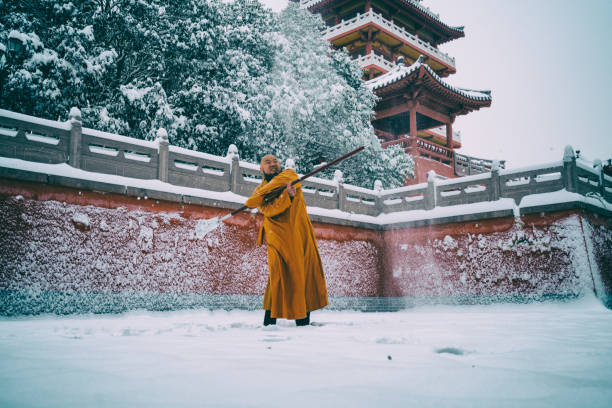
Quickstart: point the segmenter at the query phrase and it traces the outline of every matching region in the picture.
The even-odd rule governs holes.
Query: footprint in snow
[[[448,354],[460,356],[468,353],[468,352],[459,348],[453,347],[446,347],[442,348],[439,348],[434,351],[438,354]]]
[[[287,337],[275,335],[266,335],[266,337],[261,341],[268,342],[278,342],[287,341],[291,339],[291,337]]]

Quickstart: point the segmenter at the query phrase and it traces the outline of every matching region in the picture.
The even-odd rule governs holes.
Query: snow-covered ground
[[[592,297],[571,302],[515,305],[421,307],[396,313],[374,313],[323,311],[312,313],[313,326],[299,328],[289,321],[280,321],[276,327],[262,327],[263,311],[229,311],[135,312],[117,315],[44,316],[0,319],[0,407],[300,407],[304,406],[343,407],[609,407],[612,401],[612,313]]]

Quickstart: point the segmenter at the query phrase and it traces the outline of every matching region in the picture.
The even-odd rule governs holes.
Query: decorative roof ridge
[[[388,72],[364,83],[373,91],[398,81],[402,79],[420,68],[423,62],[422,54],[412,65],[408,66],[403,63],[403,57],[400,56],[394,68]]]
[[[394,83],[408,76],[422,67],[427,71],[434,80],[444,87],[471,100],[486,101],[492,100],[491,91],[489,90],[478,91],[465,88],[456,87],[445,82],[440,76],[436,74],[434,70],[425,63],[426,57],[420,55],[418,59],[410,66],[403,65],[403,58],[398,58],[398,62],[392,70],[378,77],[364,83],[373,91]]]
[[[444,26],[454,31],[464,33],[464,26],[451,26],[443,22],[440,17],[439,13],[435,13],[430,9],[424,5],[420,4],[420,0],[403,0],[404,2],[414,6],[426,14],[440,23]]]
[[[440,23],[443,26],[455,32],[464,34],[464,26],[451,26],[442,21],[439,14],[432,11],[427,7],[421,4],[420,5],[420,0],[401,0],[405,3],[417,9],[436,21]],[[309,8],[327,0],[311,0],[309,1],[299,0],[300,7]]]

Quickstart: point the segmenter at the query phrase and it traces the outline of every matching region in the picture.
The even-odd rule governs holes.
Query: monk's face
[[[278,160],[275,156],[271,155],[267,155],[262,158],[260,165],[260,169],[263,173],[267,175],[276,174],[280,173],[281,169],[280,168],[280,164]]]

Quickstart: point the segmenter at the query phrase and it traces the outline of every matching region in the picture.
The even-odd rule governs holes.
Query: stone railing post
[[[230,190],[234,193],[239,194],[239,185],[241,181],[240,167],[239,160],[239,155],[237,147],[234,143],[229,145],[226,157],[231,158],[230,173]]]
[[[335,170],[333,179],[337,185],[337,195],[338,201],[337,208],[341,211],[345,211],[346,206],[344,186],[343,179],[343,174],[341,170]]]
[[[77,107],[72,107],[69,113],[69,119],[71,127],[70,130],[70,140],[69,161],[69,165],[75,168],[81,168],[81,162],[80,155],[81,157],[82,131],[82,123],[81,112]]]
[[[431,210],[435,208],[436,204],[436,191],[435,178],[436,174],[434,170],[430,170],[427,174],[427,189],[424,196],[424,205],[426,210]]]
[[[159,128],[157,132],[156,139],[158,146],[158,167],[157,171],[158,179],[163,182],[168,182],[168,173],[169,169],[168,165],[169,157],[169,143],[167,131],[163,128]]]
[[[564,150],[563,163],[563,184],[566,190],[570,192],[577,192],[577,180],[576,163],[576,159],[574,151],[571,145],[567,145]]]
[[[375,200],[376,213],[379,215],[383,213],[384,209],[384,203],[381,195],[383,188],[382,182],[379,180],[375,180],[374,185],[374,191],[376,195]]]
[[[491,165],[490,194],[490,201],[496,201],[500,199],[501,195],[501,186],[499,170],[500,165],[498,160],[494,160]]]
[[[603,175],[604,177],[603,168],[603,164],[601,160],[602,159],[595,159],[593,162],[593,168],[597,169],[598,177],[598,190],[602,197],[604,196],[604,180]]]
[[[295,170],[296,170],[296,167],[295,160],[291,158],[289,158],[285,160],[285,164],[284,168],[286,169],[289,168]]]

